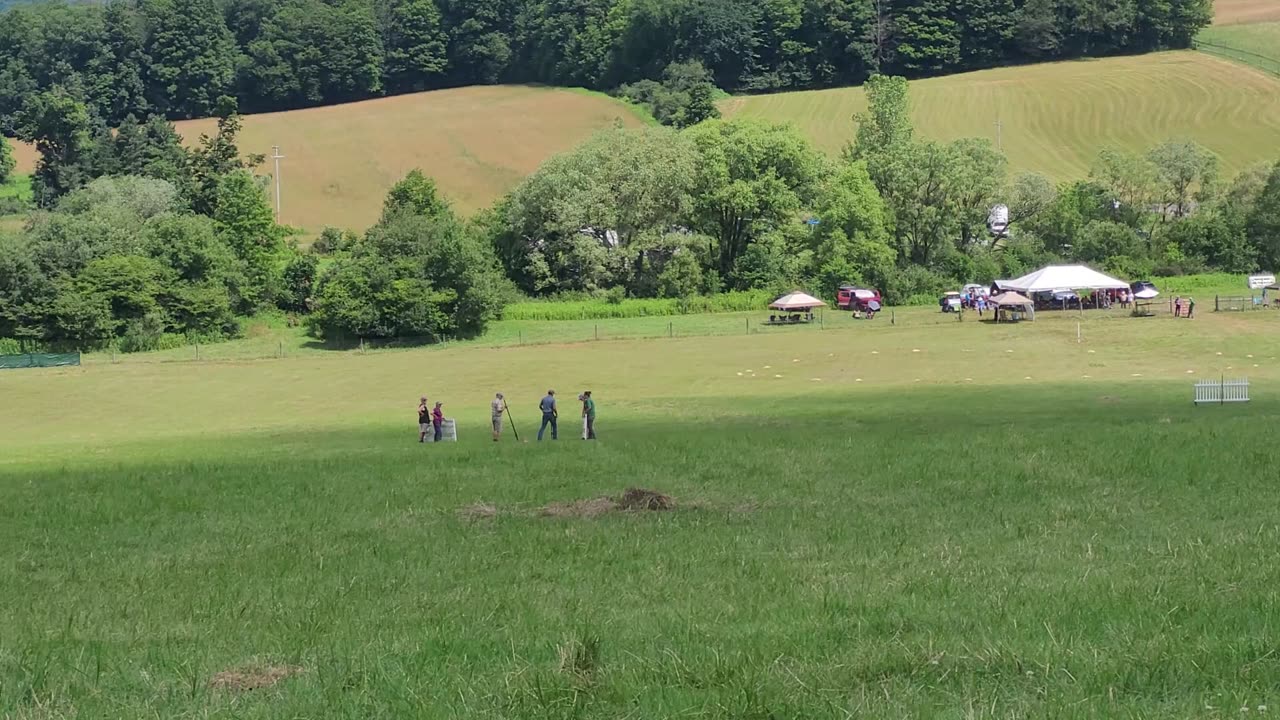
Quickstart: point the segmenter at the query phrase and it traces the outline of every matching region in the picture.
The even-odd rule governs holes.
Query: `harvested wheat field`
[[[471,212],[487,206],[554,154],[570,149],[597,130],[619,123],[637,127],[645,122],[628,106],[603,96],[569,90],[513,86],[485,86],[436,91],[319,108],[246,116],[240,144],[242,152],[270,154],[272,145],[282,146],[282,222],[316,233],[325,225],[362,229],[376,221],[388,187],[416,166],[435,179],[446,196],[462,211]],[[177,129],[189,144],[216,128],[214,119],[176,122]],[[34,166],[34,150],[19,144],[20,173]]]
[[[1245,66],[1191,50],[1138,56],[1075,61],[996,69],[917,81],[911,84],[913,116],[919,134],[942,141],[977,136],[997,140],[997,130],[1013,171],[1033,170],[1061,181],[1084,177],[1099,150],[1106,145],[1139,152],[1170,138],[1191,138],[1220,154],[1224,171],[1229,174],[1259,159],[1259,149],[1280,147],[1280,79]],[[860,87],[729,98],[720,105],[728,117],[753,116],[794,123],[824,150],[837,154],[855,133],[852,115],[865,109],[866,101]]]
[[[1216,0],[1215,5],[1215,24],[1219,25],[1238,24],[1280,20],[1280,0]]]

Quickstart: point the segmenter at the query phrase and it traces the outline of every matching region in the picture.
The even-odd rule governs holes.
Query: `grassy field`
[[[30,202],[32,195],[29,176],[20,174],[12,174],[6,182],[0,185],[0,199],[16,197]],[[0,232],[15,232],[22,228],[25,219],[25,214],[6,214],[0,209]]]
[[[604,96],[577,91],[527,87],[495,86],[436,91],[349,104],[246,117],[240,145],[243,152],[270,154],[272,145],[282,147],[282,222],[314,232],[328,225],[362,230],[376,221],[387,189],[409,170],[418,167],[434,178],[455,206],[468,212],[487,206],[552,155],[570,149],[595,131],[619,122],[636,127],[645,122],[633,108]],[[176,122],[179,133],[190,143],[215,128],[211,119]],[[34,155],[30,147],[18,147],[23,168],[34,166]]]
[[[1280,75],[1280,21],[1210,27],[1201,32],[1197,38],[1197,49],[1251,65],[1272,74]]]
[[[1060,181],[1085,176],[1100,147],[1108,145],[1140,151],[1171,137],[1190,137],[1220,154],[1226,172],[1237,170],[1260,159],[1260,149],[1280,147],[1280,80],[1255,70],[1199,53],[1186,51],[1127,57],[1004,68],[912,82],[913,118],[921,135],[940,140],[997,136],[997,120],[1002,124],[1001,139],[1013,171],[1036,170]],[[824,150],[837,154],[854,135],[852,115],[865,109],[865,99],[860,87],[731,98],[721,103],[728,116],[757,116],[795,123]]]
[[[1275,0],[1215,0],[1215,25],[1221,25],[1242,24],[1280,20],[1280,3]]]
[[[838,329],[493,349],[483,343],[401,352],[302,354],[282,360],[205,363],[122,363],[0,375],[0,717],[651,718],[1044,717],[1227,718],[1277,707],[1280,678],[1280,525],[1275,522],[1280,313],[1260,312],[1177,319],[1041,313],[1036,324],[850,322]],[[489,442],[486,405],[495,390],[506,391],[523,438],[533,435],[536,400],[549,385],[560,389],[565,414],[560,443]],[[1191,407],[1190,379],[1248,374],[1256,400],[1247,406]],[[412,407],[421,393],[442,401],[461,429],[458,444],[418,446]],[[572,504],[637,486],[670,493],[677,508],[667,512],[603,512],[601,503]],[[588,386],[600,402],[599,444],[577,441],[572,395]]]

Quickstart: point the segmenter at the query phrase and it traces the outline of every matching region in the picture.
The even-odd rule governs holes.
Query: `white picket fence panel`
[[[1247,378],[1236,379],[1202,380],[1197,382],[1194,387],[1194,403],[1198,405],[1212,403],[1216,404],[1245,402],[1249,402],[1249,383]]]

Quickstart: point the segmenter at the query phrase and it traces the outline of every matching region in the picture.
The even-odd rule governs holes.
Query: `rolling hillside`
[[[1139,151],[1170,137],[1191,137],[1219,154],[1228,173],[1272,154],[1280,154],[1280,80],[1254,69],[1197,52],[1185,51],[1141,56],[1011,67],[912,82],[913,115],[920,134],[940,140],[979,136],[996,139],[998,121],[1001,139],[1013,171],[1034,170],[1059,180],[1083,177],[1100,147],[1110,145]],[[728,98],[720,106],[727,117],[753,116],[794,123],[827,152],[838,153],[855,132],[851,116],[865,108],[865,98],[860,88],[853,88]]]
[[[1280,21],[1244,24],[1222,25],[1207,28],[1198,35],[1196,41],[1196,49],[1229,59],[1248,64],[1280,77]]]
[[[567,90],[504,86],[488,86],[430,92],[291,112],[247,116],[240,144],[242,151],[269,154],[273,144],[282,146],[283,222],[315,232],[327,225],[364,229],[377,219],[387,188],[415,166],[435,178],[443,191],[464,213],[486,207],[553,154],[571,148],[597,130],[618,122],[637,127],[645,122],[630,107],[603,96]],[[179,133],[190,143],[216,126],[212,119],[176,122]],[[19,146],[19,172],[29,172],[36,155],[30,147]]]

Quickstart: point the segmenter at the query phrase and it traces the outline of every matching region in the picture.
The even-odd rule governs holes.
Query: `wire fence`
[[[734,313],[604,320],[548,321],[496,321],[481,338],[462,340],[443,338],[352,339],[341,343],[327,343],[295,334],[243,339],[214,344],[201,344],[148,353],[128,354],[108,351],[83,355],[82,365],[169,363],[223,363],[252,362],[301,357],[330,357],[371,356],[410,350],[431,350],[465,346],[495,348],[600,342],[740,336],[760,337],[812,333],[830,334],[833,338],[855,334],[874,334],[904,328],[939,327],[965,327],[976,322],[989,323],[994,319],[990,312],[943,313],[932,307],[887,308],[870,319],[855,319],[851,313],[831,310],[816,315],[811,322],[771,322],[769,313]],[[1115,305],[1108,309],[1048,309],[1037,311],[1036,321],[1052,321],[1056,318],[1075,320],[1084,316],[1093,319],[1128,318],[1133,310]],[[1160,300],[1152,308],[1162,316],[1172,312],[1171,301]]]
[[[1280,59],[1225,45],[1197,40],[1193,42],[1194,49],[1228,59],[1244,63],[1276,75],[1280,75]]]

